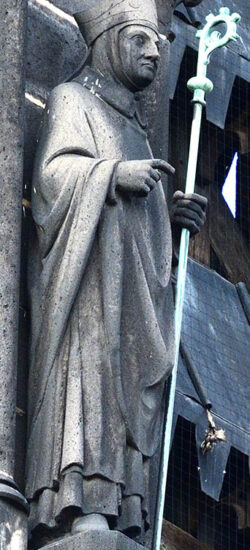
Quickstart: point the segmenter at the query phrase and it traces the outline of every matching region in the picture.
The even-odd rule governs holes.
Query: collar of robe
[[[89,89],[91,93],[99,97],[122,114],[131,119],[136,118],[141,128],[146,129],[146,122],[140,107],[140,98],[139,94],[134,94],[125,88],[122,84],[110,82],[100,73],[88,66],[86,66],[78,77],[74,80],[80,83],[85,87]]]

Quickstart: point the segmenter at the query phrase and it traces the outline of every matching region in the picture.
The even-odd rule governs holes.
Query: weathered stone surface
[[[72,22],[59,13],[55,13],[49,8],[50,4],[40,4],[35,2],[29,2],[28,17],[27,41],[26,78],[28,82],[28,87],[27,91],[36,96],[42,95],[49,91],[70,76],[78,67],[84,59],[86,52],[86,47],[75,22],[72,18]]]
[[[52,3],[57,7],[70,14],[74,13],[81,10],[82,8],[83,3],[82,0],[52,0]]]
[[[0,470],[10,476],[14,474],[16,391],[17,343],[19,303],[19,287],[21,220],[22,177],[23,159],[23,99],[24,95],[23,82],[23,53],[25,29],[25,20],[26,0],[8,0],[0,5],[0,148],[1,200],[0,247],[1,266],[0,271],[0,436]]]
[[[90,531],[78,535],[70,536],[43,547],[43,550],[114,550],[139,550],[143,548],[146,550],[146,548],[135,542],[117,531],[110,531],[106,532],[100,531]]]
[[[27,518],[25,513],[14,507],[11,503],[4,499],[0,499],[0,548],[4,550],[27,550]]]
[[[1,259],[0,270],[0,540],[1,548],[11,550],[25,550],[27,546],[27,517],[22,508],[26,504],[24,499],[15,486],[14,479],[15,452],[16,410],[17,348],[18,342],[19,295],[20,263],[21,219],[22,178],[23,162],[23,115],[24,93],[24,49],[26,10],[26,0],[8,0],[0,5],[0,163],[1,187],[0,255]]]
[[[53,3],[39,2],[33,1],[29,2],[28,9],[26,60],[26,86],[25,119],[24,182],[29,189],[33,165],[33,160],[37,143],[38,133],[43,111],[43,107],[52,88],[69,78],[84,60],[87,50],[78,28],[74,20],[69,18],[66,13],[58,11],[53,12]]]

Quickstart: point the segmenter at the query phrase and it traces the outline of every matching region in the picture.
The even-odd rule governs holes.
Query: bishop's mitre
[[[120,24],[135,24],[147,26],[158,33],[158,23],[156,6],[154,0],[88,0],[83,3],[83,9],[73,15],[79,26],[81,32],[88,46],[91,46],[98,36],[111,28]]]

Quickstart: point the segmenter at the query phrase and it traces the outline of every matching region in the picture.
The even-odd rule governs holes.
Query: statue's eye
[[[140,35],[136,35],[134,38],[135,42],[138,47],[142,47],[143,46],[145,42],[145,38],[144,37]]]

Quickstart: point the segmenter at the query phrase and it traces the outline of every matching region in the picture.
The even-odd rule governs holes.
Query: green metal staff
[[[206,18],[207,23],[203,29],[198,31],[196,36],[200,39],[197,70],[197,75],[188,81],[188,87],[194,94],[193,98],[194,108],[188,165],[187,172],[185,193],[194,193],[199,145],[202,113],[203,108],[206,104],[205,99],[205,94],[213,91],[213,83],[207,77],[207,67],[209,63],[212,52],[221,47],[227,45],[229,41],[239,38],[237,31],[237,23],[241,19],[239,14],[233,13],[231,16],[228,8],[224,7],[219,10],[219,15],[209,14]],[[158,492],[156,509],[155,526],[153,542],[153,550],[160,550],[166,486],[170,449],[177,375],[182,321],[185,288],[189,243],[190,234],[187,229],[183,229],[181,236],[178,271],[175,312],[175,362],[171,377],[166,407],[164,427]],[[214,28],[220,24],[226,24],[226,33],[223,35]]]

